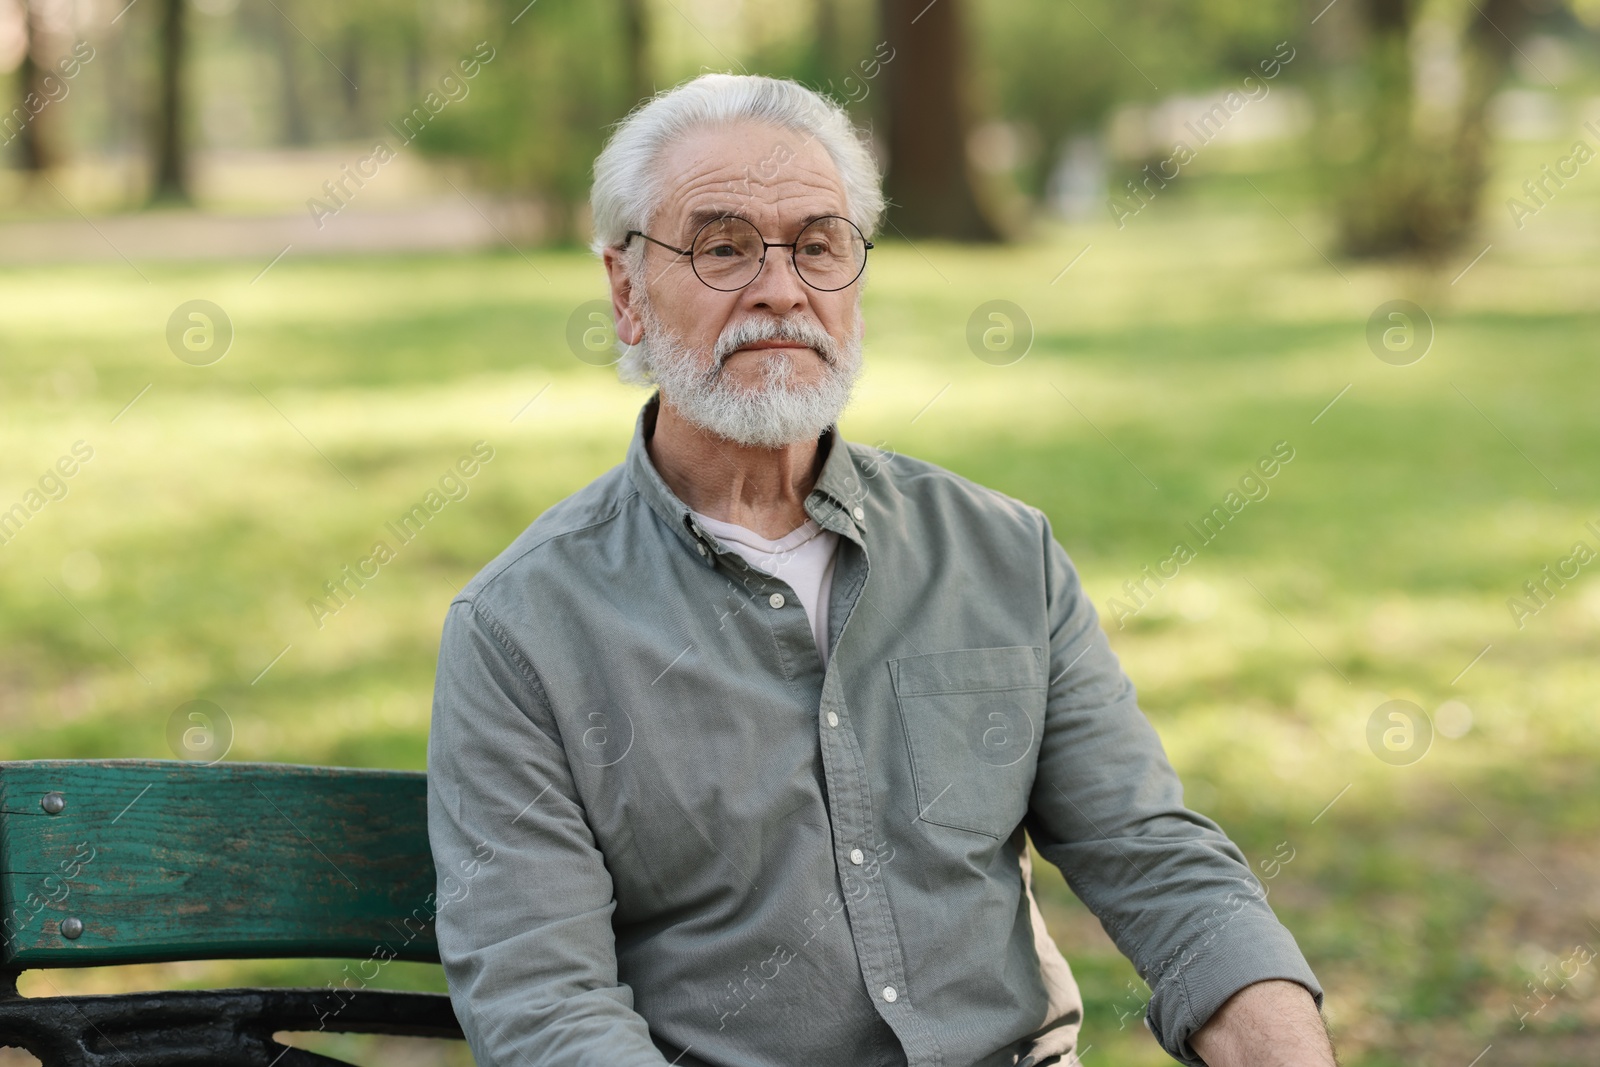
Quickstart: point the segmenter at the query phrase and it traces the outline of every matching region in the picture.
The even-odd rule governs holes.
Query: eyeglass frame
[[[865,269],[866,255],[874,246],[850,219],[839,215],[822,215],[808,221],[794,242],[786,243],[765,242],[765,236],[753,222],[738,214],[726,214],[709,219],[697,229],[689,251],[677,248],[638,230],[628,231],[620,247],[626,250],[633,236],[639,236],[681,256],[690,256],[691,269],[702,283],[717,292],[737,292],[753,283],[761,275],[768,249],[775,247],[789,248],[797,277],[808,286],[820,292],[836,292],[844,290],[860,278]],[[735,218],[750,226],[761,240],[763,249],[757,268],[748,281],[732,289],[721,289],[707,282],[694,267],[693,248],[706,227]],[[842,285],[833,289],[824,289],[809,281],[799,267],[796,255],[799,236],[816,223],[831,218],[839,219],[850,225],[862,239],[864,245],[862,262],[856,275]]]

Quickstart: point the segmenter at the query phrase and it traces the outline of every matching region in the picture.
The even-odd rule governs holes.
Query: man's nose
[[[786,250],[770,249],[756,277],[743,291],[744,302],[747,308],[765,310],[781,317],[806,306],[809,298],[806,285],[799,276],[793,259]]]

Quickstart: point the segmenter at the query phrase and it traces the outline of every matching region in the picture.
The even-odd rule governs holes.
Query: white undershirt
[[[793,589],[806,613],[824,668],[828,661],[828,605],[839,535],[808,518],[801,526],[778,540],[770,540],[744,527],[718,520],[697,512],[691,512],[702,526],[758,570],[783,580]]]

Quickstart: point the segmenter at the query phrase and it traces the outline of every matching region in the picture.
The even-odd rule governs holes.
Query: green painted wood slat
[[[260,763],[197,764],[179,761],[108,760],[0,762],[0,967],[52,967],[212,958],[331,957],[439,961],[433,923],[435,872],[427,841],[424,773]]]

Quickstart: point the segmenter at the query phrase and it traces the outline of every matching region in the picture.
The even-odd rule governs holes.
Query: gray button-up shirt
[[[454,1006],[479,1064],[616,1067],[841,1067],[1037,1065],[1068,1060],[1082,1016],[1077,987],[1033,906],[1025,829],[1152,987],[1146,1023],[1172,1056],[1199,1065],[1187,1040],[1233,992],[1254,981],[1285,977],[1323,994],[1290,933],[1277,921],[1241,853],[1212,821],[1184,807],[1180,783],[1107,642],[1074,568],[1039,510],[927,463],[823,435],[826,457],[805,511],[841,537],[829,609],[826,670],[798,596],[707,534],[657,473],[644,446],[658,411],[654,396],[642,409],[625,462],[544,513],[453,601],[444,627],[429,745],[428,820],[438,879],[437,939]]]

